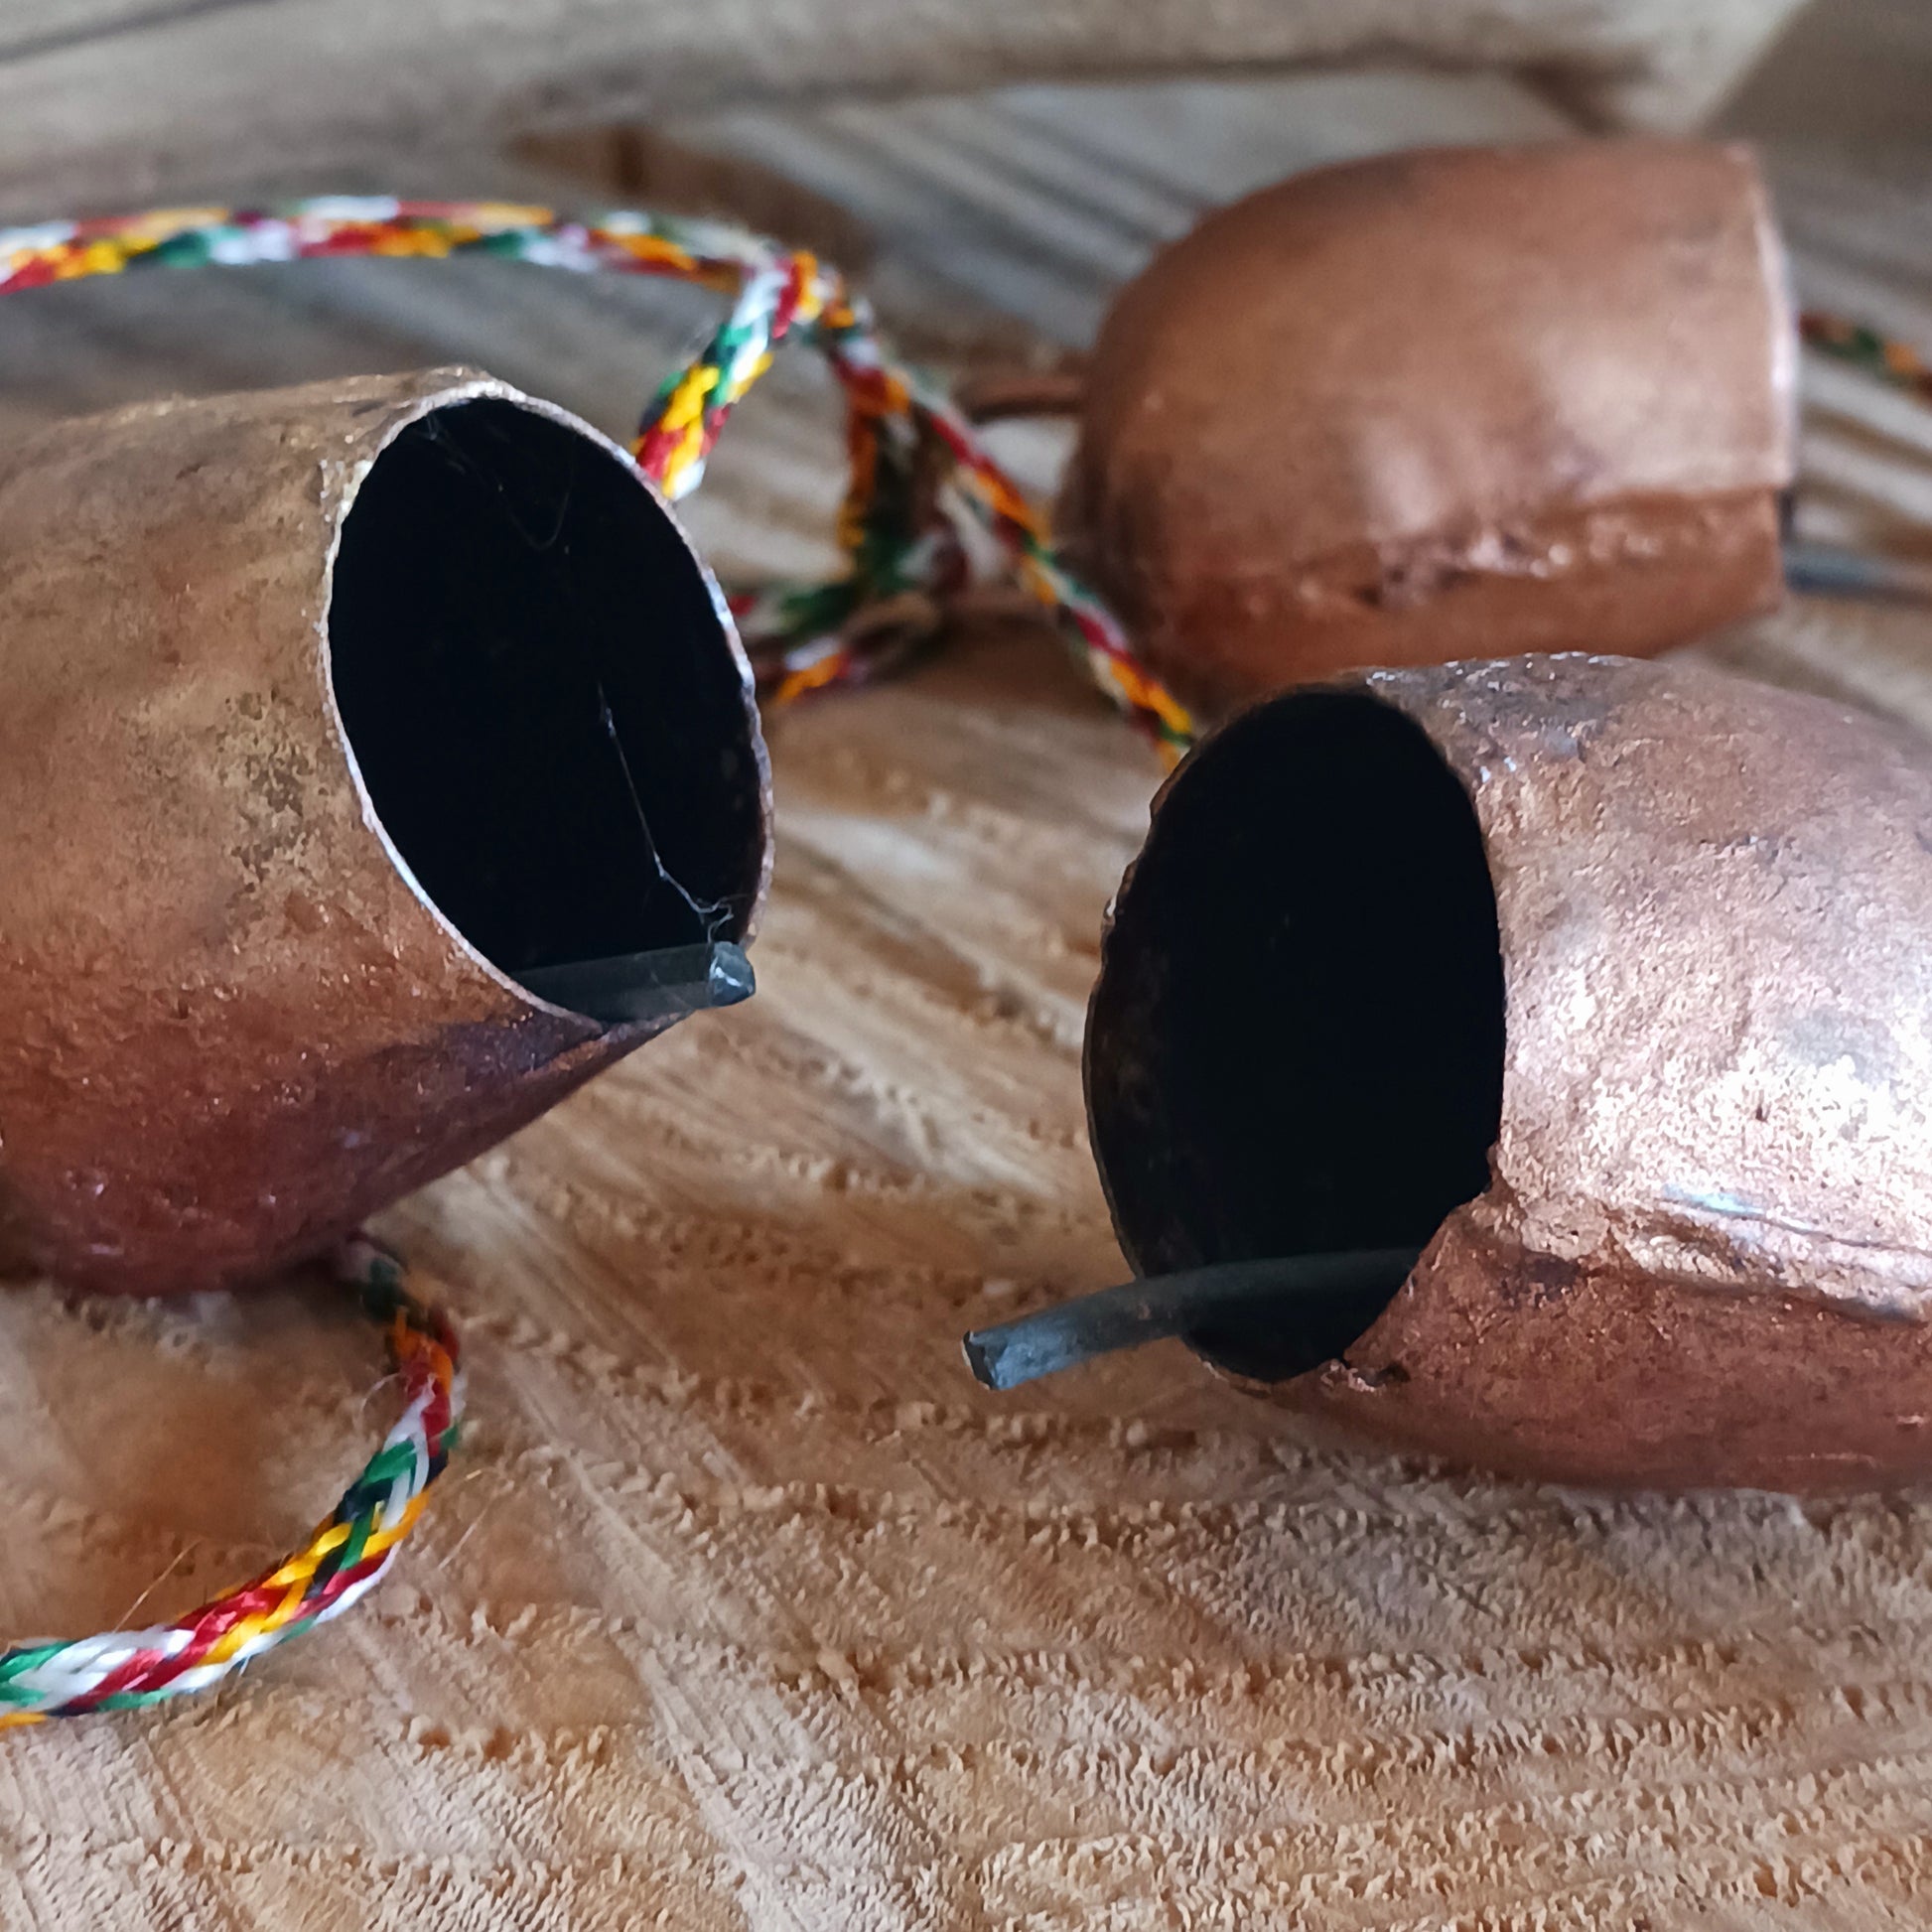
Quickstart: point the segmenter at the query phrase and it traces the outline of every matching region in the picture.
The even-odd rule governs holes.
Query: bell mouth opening
[[[1450,1211],[1485,1190],[1500,1118],[1504,1051],[1504,987],[1495,895],[1470,796],[1420,728],[1401,712],[1359,693],[1311,689],[1249,711],[1212,738],[1173,780],[1118,907],[1089,1028],[1088,1079],[1094,1149],[1125,1246],[1143,1273],[1289,1256],[1425,1247]],[[1260,1308],[1187,1336],[1217,1366],[1261,1380],[1283,1380],[1340,1356],[1376,1322],[1395,1289]]]
[[[762,761],[741,664],[708,577],[667,511],[610,448],[565,422],[513,401],[486,396],[438,407],[403,428],[373,461],[344,521],[327,617],[332,682],[347,745],[383,833],[421,894],[483,958],[536,996],[610,1021],[596,994],[572,997],[584,965],[676,954],[745,938],[759,896],[764,856]]]

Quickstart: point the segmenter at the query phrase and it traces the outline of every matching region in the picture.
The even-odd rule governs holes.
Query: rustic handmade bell
[[[1627,140],[1398,154],[1300,175],[1211,215],[1126,289],[1102,327],[1085,381],[1060,520],[1070,556],[1109,599],[1156,669],[1204,715],[1341,668],[1583,647],[1645,655],[1771,605],[1780,596],[1779,495],[1793,482],[1796,332],[1766,194],[1748,153],[1703,143]]]
[[[1900,731],[1827,702],[1677,664],[1560,655],[1368,673],[1257,706],[1204,742],[1168,784],[1111,919],[1085,1046],[1093,1148],[1126,1253],[1148,1281],[973,1338],[975,1366],[1001,1385],[1150,1332],[1181,1332],[1212,1361],[1288,1406],[1325,1413],[1400,1448],[1527,1474],[1587,1483],[1831,1490],[1932,1471],[1932,757]]]
[[[373,1209],[478,1153],[693,1008],[749,992],[743,953],[768,877],[768,775],[746,664],[716,589],[662,502],[615,446],[570,415],[474,373],[448,371],[136,408],[27,438],[0,458],[0,1264],[105,1290],[168,1292],[245,1282],[330,1245]]]

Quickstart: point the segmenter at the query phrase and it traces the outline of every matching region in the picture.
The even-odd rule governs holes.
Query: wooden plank
[[[908,7],[895,0],[529,0],[512,7],[458,0],[428,7],[385,0],[31,0],[0,19],[0,179],[9,210],[56,198],[98,205],[161,192],[212,171],[298,160],[339,162],[375,143],[495,139],[513,131],[580,125],[597,115],[690,113],[727,102],[967,88],[1027,79],[1266,69],[1364,57],[1560,76],[1595,112],[1673,126],[1696,120],[1792,12],[1799,0],[1225,0],[1210,8],[1189,0],[962,0]]]

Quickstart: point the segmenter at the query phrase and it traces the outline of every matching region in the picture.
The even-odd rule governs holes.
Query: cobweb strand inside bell
[[[426,897],[485,960],[551,999],[556,969],[689,948],[742,939],[757,891],[761,845],[760,775],[740,673],[704,574],[665,510],[612,452],[566,424],[504,399],[483,398],[435,409],[386,446],[355,493],[335,565],[329,623],[334,692],[353,756],[382,828]]]
[[[1471,800],[1421,730],[1399,711],[1356,693],[1311,690],[1260,707],[1229,725],[1174,782],[1123,900],[1091,1024],[1093,1140],[1127,1243],[1144,1274],[1268,1258],[1424,1247],[1450,1210],[1484,1190],[1502,1103],[1504,990],[1494,892]],[[1280,1380],[1339,1356],[1376,1321],[1399,1283],[1354,1295],[1291,1300],[1216,1318],[1187,1337],[1210,1361],[1259,1379]]]

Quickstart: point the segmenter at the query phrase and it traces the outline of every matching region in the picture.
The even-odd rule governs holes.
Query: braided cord
[[[1932,364],[1911,345],[1865,326],[1828,312],[1807,309],[1799,318],[1802,342],[1826,355],[1849,364],[1925,402],[1932,403]]]
[[[559,269],[657,276],[697,283],[731,296],[732,308],[693,361],[661,389],[645,413],[631,450],[642,470],[674,500],[696,485],[724,421],[794,332],[823,350],[846,396],[850,481],[838,527],[847,572],[829,584],[773,587],[732,600],[763,692],[781,704],[827,686],[867,682],[909,655],[906,625],[877,620],[908,609],[929,611],[970,575],[966,528],[977,525],[1001,550],[1017,583],[1051,612],[1098,685],[1173,762],[1195,735],[1191,717],[1137,657],[1115,617],[1057,558],[1044,516],[1022,495],[942,390],[888,353],[868,307],[827,264],[730,223],[628,210],[574,220],[546,208],[485,203],[318,198],[264,210],[193,208],[0,231],[0,293],[150,266],[241,265],[323,257],[489,255]]]
[[[249,1582],[226,1591],[173,1623],[77,1639],[18,1645],[0,1652],[0,1729],[96,1712],[135,1709],[210,1688],[252,1659],[349,1608],[378,1582],[420,1514],[425,1492],[446,1467],[461,1427],[464,1393],[459,1344],[450,1322],[411,1294],[402,1262],[365,1236],[357,1236],[337,1257],[338,1278],[359,1290],[363,1311],[386,1330],[389,1352],[403,1382],[405,1408],[383,1443],[301,1550]]]

